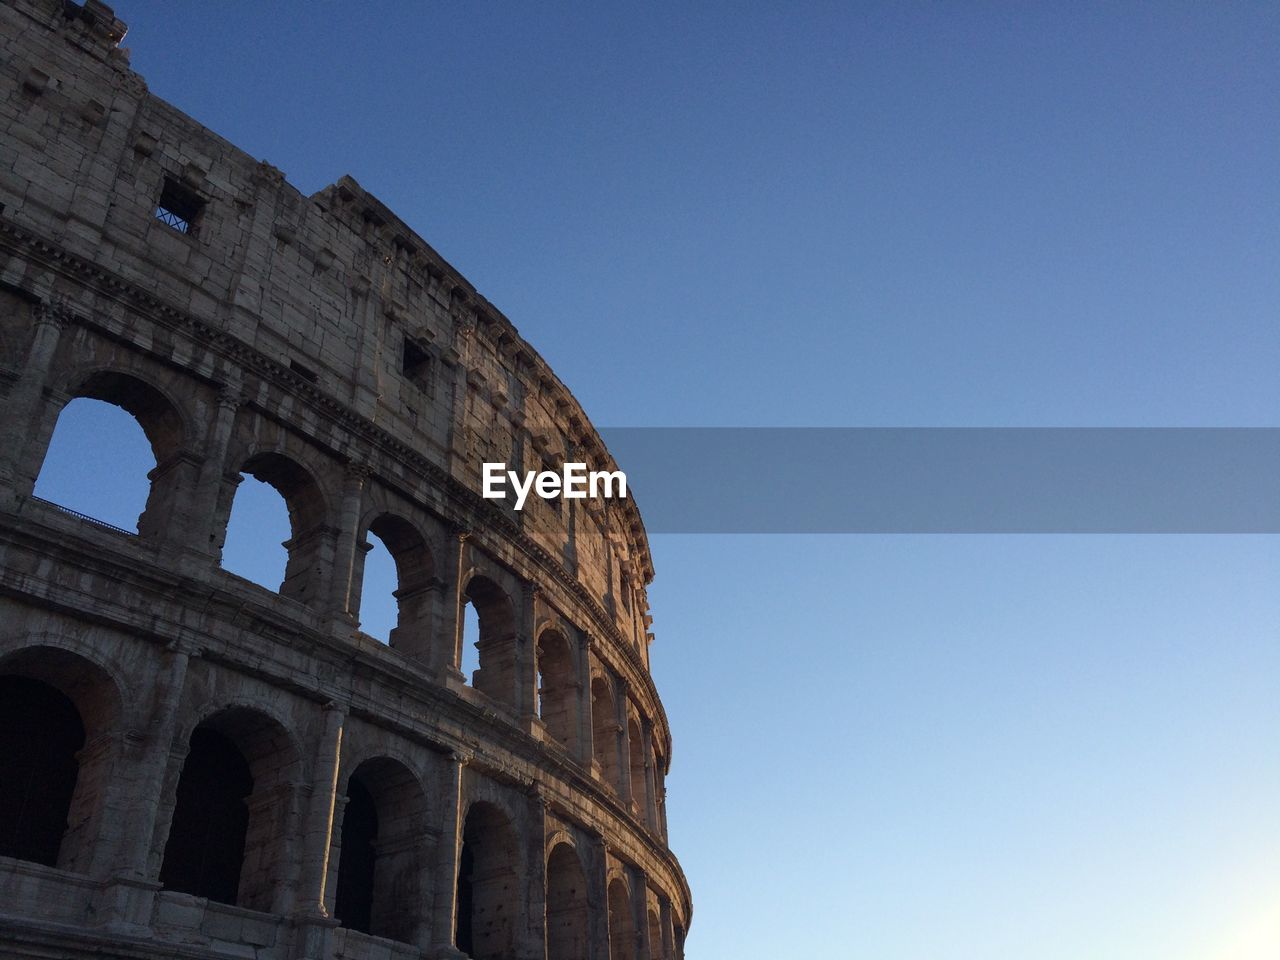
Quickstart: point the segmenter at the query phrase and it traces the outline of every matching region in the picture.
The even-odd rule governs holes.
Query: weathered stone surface
[[[481,462],[494,459],[532,470],[572,460],[615,467],[579,404],[511,324],[423,240],[349,176],[305,198],[272,166],[251,158],[150,93],[119,47],[125,25],[100,1],[15,0],[0,7],[0,567],[0,682],[36,738],[63,736],[73,775],[64,795],[35,776],[40,810],[67,811],[51,840],[12,836],[0,861],[0,951],[9,956],[449,958],[461,943],[474,957],[679,958],[692,907],[688,887],[666,843],[663,779],[671,756],[670,731],[649,673],[646,588],[653,574],[642,522],[632,503],[532,502],[522,513],[479,497]],[[116,403],[141,422],[157,459],[137,536],[70,514],[31,496],[59,411],[76,396]],[[277,595],[220,569],[221,543],[241,472],[272,483],[288,500],[293,531],[284,581]],[[388,647],[359,632],[363,555],[370,532],[397,558],[399,621]],[[480,614],[480,670],[469,679],[459,673],[463,606],[470,601]]]

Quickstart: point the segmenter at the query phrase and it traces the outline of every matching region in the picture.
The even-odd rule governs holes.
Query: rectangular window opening
[[[183,234],[194,235],[205,202],[195,191],[174,180],[166,177],[155,215],[156,219]]]
[[[290,360],[290,368],[294,373],[308,382],[315,383],[318,381],[318,376],[314,371],[295,360]]]
[[[428,390],[430,385],[431,363],[432,358],[430,353],[422,344],[407,335],[404,339],[402,357],[402,372],[405,377],[413,382],[422,390]]]

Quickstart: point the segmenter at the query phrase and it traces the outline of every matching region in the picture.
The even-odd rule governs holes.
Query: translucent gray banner
[[[611,428],[600,432],[623,471],[650,533],[1280,533],[1280,428]]]

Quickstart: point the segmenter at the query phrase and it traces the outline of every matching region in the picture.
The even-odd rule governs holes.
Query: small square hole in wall
[[[167,177],[155,213],[156,219],[181,233],[189,235],[194,235],[205,202],[195,191]]]
[[[429,390],[431,385],[431,354],[423,345],[406,335],[403,343],[402,362],[402,374],[424,391]]]

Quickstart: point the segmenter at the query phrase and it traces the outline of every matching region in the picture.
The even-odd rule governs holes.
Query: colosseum
[[[31,958],[412,958],[677,960],[692,914],[689,887],[667,843],[664,779],[672,759],[669,726],[649,672],[647,591],[653,572],[644,527],[632,500],[533,500],[524,510],[480,495],[481,464],[498,460],[526,470],[577,462],[618,469],[579,404],[513,325],[391,211],[348,176],[311,196],[149,92],[120,45],[126,26],[98,0],[9,0],[1,6],[3,136],[0,140],[0,723],[0,956]],[[116,528],[34,495],[62,410],[80,397],[122,407],[142,429],[156,461],[136,532]],[[286,501],[291,535],[278,592],[222,569],[222,548],[238,485],[246,475],[271,485]],[[394,557],[398,619],[386,644],[361,631],[361,588],[372,537]],[[468,606],[478,619],[477,670],[462,672]]]

